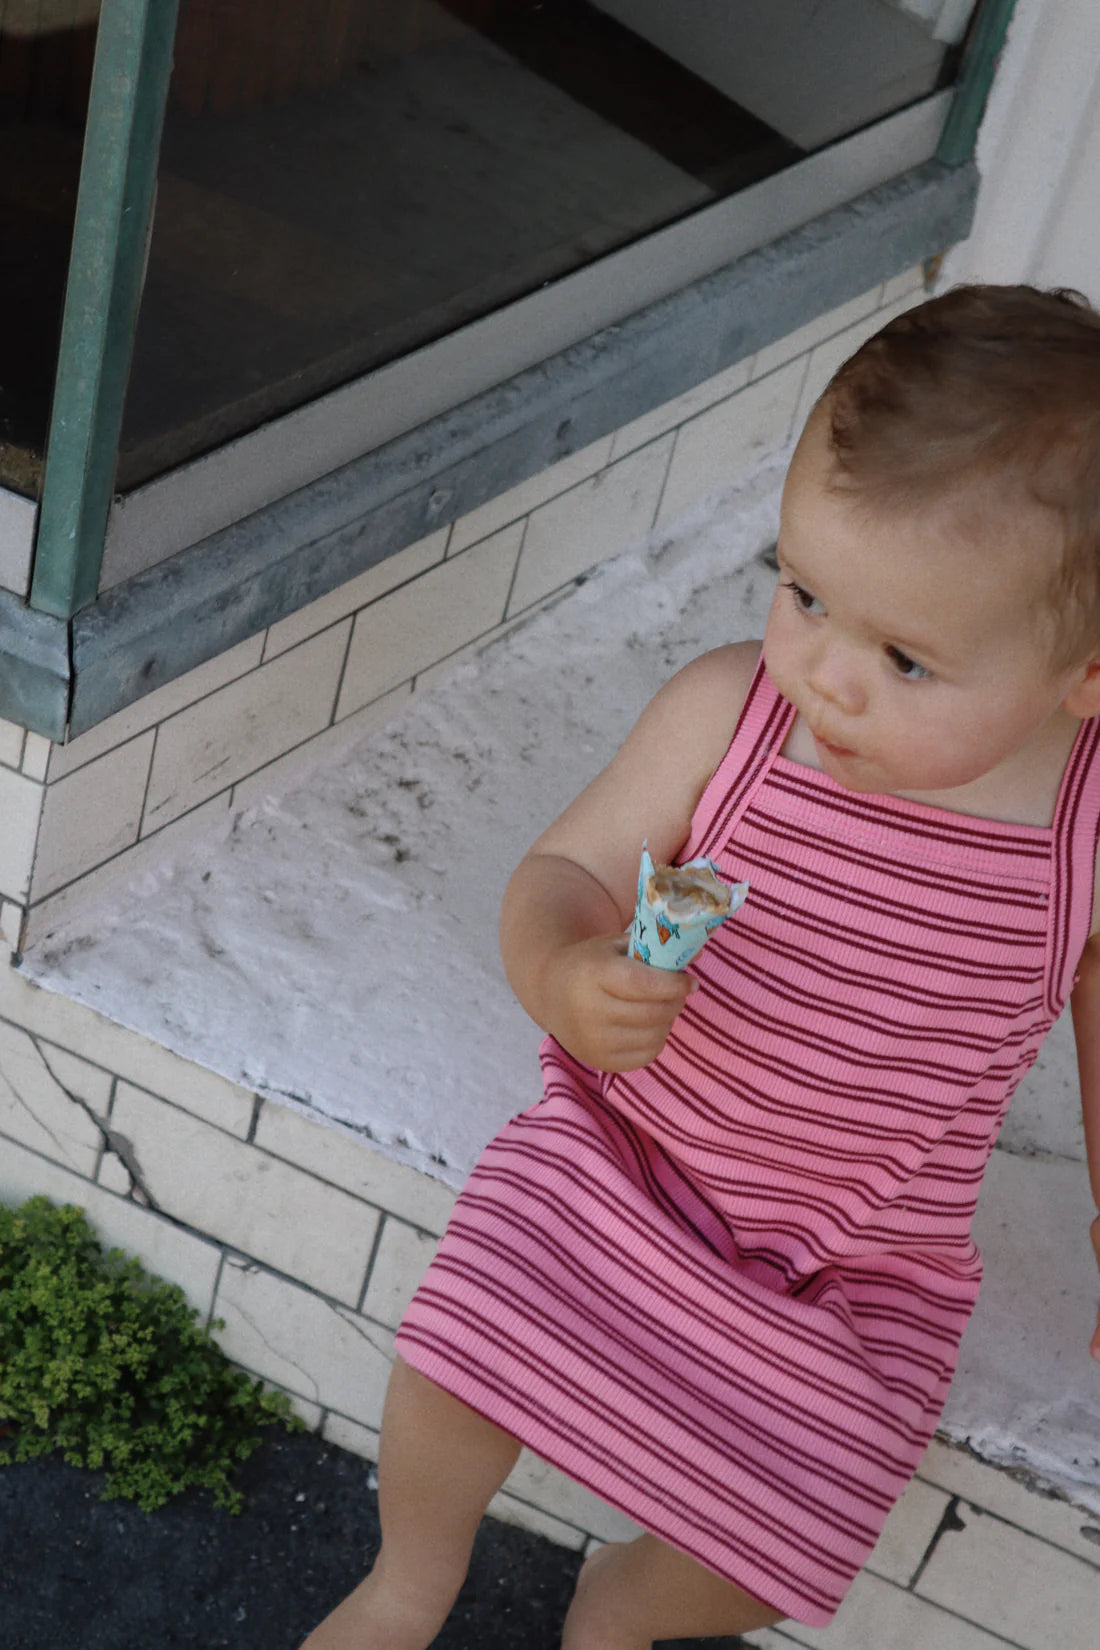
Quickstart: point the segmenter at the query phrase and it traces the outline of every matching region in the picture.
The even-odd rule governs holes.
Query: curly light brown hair
[[[896,317],[861,347],[836,373],[820,399],[834,467],[830,485],[886,507],[917,508],[985,482],[1001,505],[1021,509],[1020,523],[1034,522],[1035,508],[1051,512],[1060,543],[1057,572],[1045,594],[1056,621],[1054,650],[1062,666],[1100,655],[1100,315],[1081,294],[1064,288],[1046,292],[1027,286],[959,286]]]

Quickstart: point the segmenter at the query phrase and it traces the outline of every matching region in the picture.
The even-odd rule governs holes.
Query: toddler
[[[1100,915],[1093,917],[1100,806],[1100,316],[1074,294],[974,286],[953,291],[894,319],[835,375],[801,435],[783,493],[778,586],[762,642],[726,645],[685,668],[657,695],[614,760],[536,842],[510,881],[501,918],[504,964],[519,999],[543,1029],[544,1100],[509,1123],[481,1157],[401,1330],[380,1445],[381,1551],[372,1573],[307,1640],[308,1650],[426,1650],[460,1589],[478,1521],[524,1444],[639,1522],[646,1534],[599,1550],[584,1564],[564,1629],[564,1650],[648,1650],[654,1640],[736,1634],[788,1617],[815,1626],[829,1621],[934,1434],[982,1270],[970,1229],[981,1178],[1011,1094],[1072,991],[1093,1189],[1100,1200]],[[683,975],[661,973],[625,955],[642,838],[658,861],[709,855],[750,897]]]

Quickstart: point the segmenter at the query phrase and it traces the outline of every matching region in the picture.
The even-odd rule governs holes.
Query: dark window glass
[[[118,485],[124,490],[788,165],[803,154],[932,90],[945,74],[945,47],[901,0],[736,0],[673,5],[664,0],[183,0],[159,179],[157,212],[125,418]]]
[[[52,395],[99,5],[97,0],[0,0],[0,485],[33,496],[39,490]]]

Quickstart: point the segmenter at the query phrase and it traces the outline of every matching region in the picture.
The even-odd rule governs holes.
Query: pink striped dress
[[[397,1338],[407,1361],[658,1536],[798,1622],[828,1623],[934,1433],[982,1272],[970,1227],[983,1172],[1010,1097],[1067,997],[1089,928],[1100,803],[1097,720],[1081,724],[1051,829],[992,822],[885,796],[856,794],[778,754],[795,713],[759,668],[728,753],[702,796],[681,858],[710,853],[730,879],[752,883],[744,911],[713,936],[692,968],[700,980],[657,1063],[613,1077],[578,1064],[550,1038],[543,1046],[544,1100],[509,1123],[482,1155]]]

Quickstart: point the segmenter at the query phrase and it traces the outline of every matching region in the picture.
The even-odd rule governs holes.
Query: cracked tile
[[[45,1195],[57,1204],[72,1203],[84,1208],[97,1236],[106,1248],[117,1247],[138,1256],[149,1273],[181,1287],[191,1306],[205,1319],[210,1309],[221,1253],[216,1245],[179,1229],[163,1218],[30,1152],[12,1142],[4,1142],[0,1151],[0,1199],[13,1206],[35,1195]]]
[[[161,1210],[339,1299],[357,1304],[378,1224],[378,1213],[350,1196],[128,1084],[119,1083],[110,1128],[131,1145],[139,1167],[139,1178]]]
[[[306,1399],[374,1429],[380,1426],[383,1401],[393,1356],[391,1334],[260,1268],[229,1261],[223,1269],[215,1304],[215,1315],[225,1320],[226,1327],[216,1336],[229,1357]]]
[[[34,1041],[26,1032],[0,1021],[0,1132],[79,1174],[93,1176],[103,1135],[83,1105],[71,1097],[51,1073]]]

